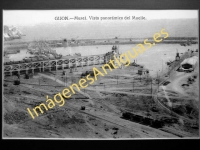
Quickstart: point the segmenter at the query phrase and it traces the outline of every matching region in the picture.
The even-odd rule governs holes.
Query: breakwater
[[[57,47],[68,47],[81,46],[100,45],[111,45],[118,44],[116,45],[134,44],[138,44],[143,42],[145,38],[119,38],[116,37],[112,39],[87,39],[69,40],[65,39],[61,40],[44,40],[50,45],[48,46]],[[194,37],[170,37],[166,39],[163,39],[162,43],[169,44],[181,44],[187,42],[188,40],[192,40],[192,44],[197,44],[198,42],[198,38]],[[5,42],[4,43],[4,50],[9,51],[7,50],[20,49],[27,49],[29,44],[33,42],[32,41],[24,42],[26,41],[21,42],[7,41]],[[149,39],[148,41],[153,43],[154,41],[152,37],[151,38],[147,38],[145,39]]]

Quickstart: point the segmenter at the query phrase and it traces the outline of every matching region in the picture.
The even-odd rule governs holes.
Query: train
[[[153,119],[153,118],[140,115],[131,113],[132,112],[123,112],[121,118],[124,119],[129,120],[135,122],[137,122],[144,125],[148,125],[154,128],[162,128],[164,125],[164,121],[159,119]]]

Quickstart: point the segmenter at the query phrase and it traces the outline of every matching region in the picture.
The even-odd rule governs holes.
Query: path
[[[74,88],[75,91],[89,98],[88,100],[93,106],[94,104],[94,103],[91,98],[90,95],[81,91],[79,91],[75,89]],[[39,73],[38,74],[42,76],[50,79],[55,81],[55,77],[54,77],[47,75]],[[68,86],[71,86],[69,84],[62,81],[58,79],[56,79],[56,82],[62,85],[66,85],[65,84]]]
[[[171,88],[178,93],[183,94],[181,95],[187,96],[184,91],[183,89],[179,84],[181,80],[190,76],[191,76],[191,74],[187,74],[185,75],[186,74],[178,76],[171,82]]]

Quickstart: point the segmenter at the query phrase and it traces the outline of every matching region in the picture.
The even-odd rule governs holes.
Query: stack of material
[[[193,57],[185,59],[181,64],[182,68],[186,69],[193,68],[194,69],[197,63],[198,59],[198,57],[197,56],[193,56]]]

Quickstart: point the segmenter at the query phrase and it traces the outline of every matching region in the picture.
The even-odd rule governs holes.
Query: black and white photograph
[[[2,139],[75,139],[86,140],[101,139],[106,140],[129,139],[194,139],[199,138],[199,24],[199,10],[182,9],[164,10],[106,9],[48,10],[16,10],[3,10],[3,20],[2,71],[2,109]]]

